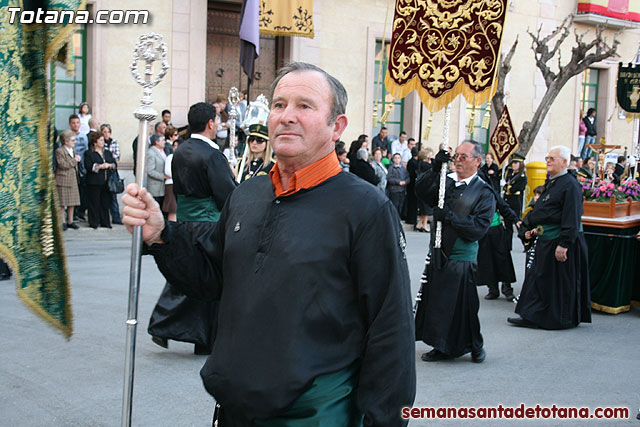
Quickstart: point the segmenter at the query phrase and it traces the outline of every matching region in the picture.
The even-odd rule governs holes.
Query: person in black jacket
[[[583,149],[580,154],[582,158],[586,158],[590,157],[592,153],[591,149],[586,146],[589,144],[594,144],[597,142],[595,140],[597,135],[596,118],[596,112],[595,108],[589,108],[586,115],[583,119],[583,121],[587,129],[585,133],[585,144]]]
[[[359,177],[370,183],[375,186],[379,183],[379,179],[376,175],[374,170],[367,160],[368,156],[368,151],[364,148],[357,149],[356,156],[348,156],[350,161],[350,166],[349,171]]]
[[[613,174],[613,183],[617,185],[619,185],[622,181],[622,176],[624,175],[626,164],[626,158],[623,156],[619,156],[616,163]]]
[[[333,146],[347,126],[345,89],[340,82],[314,65],[294,62],[281,69],[274,81],[268,130],[277,160],[269,175],[258,176],[242,183],[228,198],[216,224],[197,231],[180,222],[165,224],[158,205],[146,191],[131,183],[122,201],[126,204],[124,222],[131,231],[134,225],[141,226],[147,252],[153,255],[159,268],[170,282],[194,297],[220,301],[218,332],[212,353],[201,372],[205,387],[220,406],[217,416],[220,426],[289,425],[373,426],[400,427],[409,423],[401,418],[401,408],[412,406],[415,395],[415,349],[409,273],[406,261],[404,233],[394,206],[378,189],[340,168]]]
[[[109,215],[109,211],[111,204],[111,194],[108,187],[108,179],[112,172],[116,167],[116,163],[110,151],[104,148],[104,138],[99,132],[91,132],[89,135],[89,151],[86,152],[84,158],[84,165],[87,173],[86,178],[88,206],[88,218],[89,226],[95,229],[99,226],[109,228],[111,228]]]
[[[524,168],[524,158],[518,155],[514,155],[510,167],[507,171],[505,180],[506,182],[504,189],[504,200],[515,213],[518,218],[520,218],[522,213],[523,196],[527,185],[527,179]],[[513,222],[509,220],[505,220],[505,227],[507,232],[506,237],[509,250],[512,250]]]
[[[494,156],[490,153],[485,154],[485,163],[481,166],[480,170],[485,174],[488,179],[488,182],[492,185],[494,189],[498,192],[500,191],[500,181],[501,177],[500,170],[498,166],[495,162]]]

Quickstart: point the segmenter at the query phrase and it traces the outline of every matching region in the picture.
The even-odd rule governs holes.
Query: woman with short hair
[[[112,172],[116,167],[116,163],[110,151],[104,148],[104,137],[99,132],[91,132],[89,135],[89,149],[85,154],[84,163],[87,174],[86,179],[87,189],[88,219],[90,227],[96,229],[100,226],[107,228],[111,228],[109,217],[109,210],[111,203],[111,194],[108,188],[108,179]]]
[[[55,178],[58,195],[58,203],[60,207],[60,218],[63,230],[68,228],[79,229],[78,225],[73,222],[73,217],[74,207],[80,205],[80,200],[77,181],[78,167],[81,158],[76,152],[74,147],[75,143],[75,134],[72,130],[68,129],[61,132],[60,139],[62,145],[55,150],[55,155],[57,166],[55,173]],[[65,210],[66,208],[67,217],[65,222]]]

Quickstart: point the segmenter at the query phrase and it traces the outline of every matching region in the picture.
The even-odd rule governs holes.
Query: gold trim
[[[280,31],[265,29],[261,29],[260,28],[259,33],[264,35],[283,36],[299,36],[303,37],[314,38],[314,30],[310,33],[306,32],[306,33],[294,31]]]
[[[624,312],[626,312],[630,310],[630,306],[629,305],[616,307],[615,308],[606,306],[599,304],[596,303],[592,301],[591,304],[592,308],[599,311],[611,314],[618,314]]]
[[[630,305],[636,307],[640,307],[640,301],[631,300]]]

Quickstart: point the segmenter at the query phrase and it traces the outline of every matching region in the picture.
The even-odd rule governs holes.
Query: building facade
[[[80,27],[74,39],[76,72],[69,77],[59,67],[54,71],[56,90],[56,126],[60,129],[66,128],[69,114],[76,112],[79,102],[88,101],[92,108],[92,114],[101,123],[111,123],[114,136],[120,143],[122,153],[121,168],[132,166],[131,144],[139,128],[133,115],[142,93],[129,71],[134,46],[140,34],[153,31],[162,34],[168,46],[170,69],[166,77],[153,91],[154,106],[159,112],[168,108],[172,113],[172,124],[184,126],[189,105],[201,101],[213,102],[217,96],[227,94],[230,86],[247,89],[247,78],[240,70],[238,29],[241,10],[241,0],[165,0],[129,2],[122,0],[88,0],[87,7],[92,14],[99,10],[129,10],[135,8],[150,11],[148,24],[94,24]],[[640,42],[640,30],[637,23],[622,18],[636,16],[619,8],[626,2],[627,10],[633,9],[640,0],[611,1],[607,0],[510,0],[502,46],[503,53],[507,52],[515,40],[519,41],[505,85],[506,99],[517,134],[524,121],[530,120],[547,87],[536,66],[527,29],[534,33],[540,28],[543,35],[551,32],[570,14],[585,10],[584,2],[593,4],[597,13],[583,14],[574,24],[576,31],[588,39],[594,34],[596,25],[606,25],[605,34],[609,42],[622,27],[617,56],[593,65],[584,73],[571,79],[557,97],[526,160],[542,160],[549,147],[558,144],[569,146],[576,154],[578,143],[578,125],[582,112],[591,107],[596,108],[599,137],[605,137],[607,143],[620,145],[631,154],[638,141],[638,121],[627,121],[615,98],[618,62],[631,62],[636,56]],[[349,96],[347,111],[349,124],[342,139],[348,143],[361,134],[373,136],[379,132],[380,122],[374,123],[374,104],[378,105],[378,119],[388,104],[394,103],[386,125],[392,135],[398,135],[401,130],[434,149],[442,142],[444,110],[432,114],[423,107],[414,92],[402,100],[395,100],[385,91],[383,82],[394,7],[393,0],[313,0],[314,38],[262,36],[254,83],[249,90],[251,100],[261,93],[267,94],[278,67],[291,60],[310,62],[327,70],[344,84]],[[458,97],[452,105],[449,145],[455,147],[458,141],[471,137],[486,144],[490,131],[480,127],[486,108],[477,109],[473,136],[466,131],[471,111],[464,98]],[[570,58],[574,38],[571,34],[562,48],[562,58]],[[607,10],[614,10],[619,18],[603,17]],[[430,121],[429,139],[424,138]],[[497,112],[491,111],[493,123]]]

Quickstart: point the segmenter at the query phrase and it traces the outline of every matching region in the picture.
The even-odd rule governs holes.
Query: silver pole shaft
[[[448,172],[448,162],[444,162],[441,167],[438,200],[438,207],[442,209],[444,206],[445,198],[446,176]],[[450,118],[451,107],[448,104],[445,109],[445,116],[443,134],[443,142],[441,146],[445,151],[448,147],[449,136]],[[442,223],[438,220],[436,223],[436,232],[434,244],[434,248],[440,248],[442,241]]]
[[[125,348],[126,348],[125,359],[124,384],[122,412],[122,427],[131,427],[133,389],[135,362],[135,348],[137,325],[137,317],[141,268],[142,244],[142,226],[136,226],[133,231],[130,267],[129,291],[126,339]],[[141,120],[139,125],[137,155],[136,176],[136,184],[141,188],[146,185],[146,156],[148,144],[148,134],[149,120]]]
[[[162,40],[162,35],[150,33],[141,35],[134,50],[133,61],[129,67],[136,82],[143,87],[143,95],[140,106],[134,111],[134,117],[139,120],[139,126],[137,152],[136,181],[139,188],[146,187],[146,156],[149,137],[148,133],[149,123],[156,119],[159,114],[150,106],[153,102],[151,96],[153,87],[157,85],[167,73],[169,66],[167,59],[167,46]],[[142,226],[136,226],[133,231],[130,270],[129,295],[126,340],[125,365],[121,427],[131,427],[134,370],[135,366],[135,350],[137,319],[141,266],[142,244]],[[153,64],[156,60],[160,62],[161,68],[154,79]],[[138,61],[145,61],[144,79],[140,74],[138,67]]]

